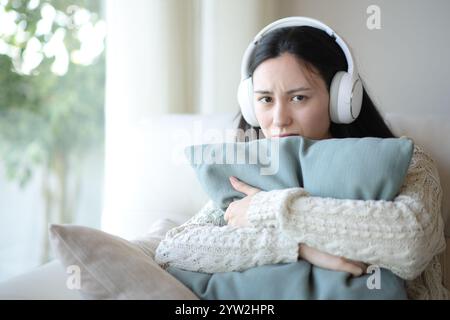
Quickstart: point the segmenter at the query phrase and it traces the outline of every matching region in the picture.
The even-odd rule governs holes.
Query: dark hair
[[[272,31],[260,39],[250,59],[249,71],[251,75],[262,62],[268,59],[279,57],[282,53],[291,53],[306,64],[316,68],[325,82],[329,91],[333,77],[339,71],[347,71],[347,62],[343,51],[333,38],[324,31],[319,29],[307,26],[300,26],[282,28]],[[333,138],[360,137],[375,137],[386,138],[395,137],[384,121],[365,89],[363,89],[363,96],[361,112],[356,120],[350,124],[338,124],[331,122],[330,127],[330,131]],[[246,130],[250,129],[259,130],[247,123],[239,110],[234,119],[240,117],[238,125],[238,129]]]

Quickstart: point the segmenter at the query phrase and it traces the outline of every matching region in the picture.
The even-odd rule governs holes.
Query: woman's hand
[[[343,257],[334,256],[320,251],[304,244],[299,244],[299,258],[300,258],[314,265],[322,268],[327,269],[338,271],[342,271],[350,273],[356,277],[360,276],[366,272],[368,266],[362,262],[355,261],[347,259]]]
[[[241,181],[234,177],[230,177],[230,182],[234,189],[238,191],[247,195],[247,196],[239,200],[234,201],[230,203],[225,213],[224,218],[228,225],[239,227],[250,226],[247,217],[247,210],[253,195],[257,193],[261,190],[245,183]]]

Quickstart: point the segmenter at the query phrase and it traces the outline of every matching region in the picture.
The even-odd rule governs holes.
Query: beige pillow
[[[70,265],[73,272],[68,276],[75,277],[78,271],[79,277],[73,284],[79,286],[80,294],[86,299],[179,299],[198,300],[196,295],[175,278],[159,266],[153,259],[156,248],[166,231],[175,225],[172,221],[165,219],[157,222],[146,236],[130,241],[89,227],[74,225],[62,225],[54,224],[49,227],[51,245],[56,256],[67,269]]]

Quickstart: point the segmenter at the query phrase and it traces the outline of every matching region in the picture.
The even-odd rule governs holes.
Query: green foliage
[[[35,35],[43,6],[50,4],[62,15],[66,15],[70,21],[78,8],[85,8],[91,12],[89,23],[93,24],[98,21],[101,1],[67,0],[40,1],[38,6],[31,11],[28,7],[30,1],[14,0],[6,2],[5,11],[16,11],[18,18],[16,24],[22,23],[27,39],[21,43],[14,35],[0,35],[0,39],[12,47],[20,49],[20,54],[16,56],[0,53],[0,156],[5,166],[8,178],[19,182],[20,186],[25,186],[38,166],[45,166],[51,169],[54,155],[63,155],[75,163],[93,148],[103,148],[105,63],[103,52],[88,65],[77,64],[69,59],[67,72],[62,76],[52,72],[52,66],[56,57],[43,55],[42,62],[27,75],[17,69],[28,40],[35,36],[43,46],[49,42],[56,30],[63,28],[65,32],[64,44],[68,53],[78,50],[81,44],[78,32],[80,26],[70,23],[59,25],[55,22],[48,34]]]

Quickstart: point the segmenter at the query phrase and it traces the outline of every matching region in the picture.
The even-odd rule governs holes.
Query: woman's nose
[[[291,115],[288,106],[287,106],[282,103],[277,103],[274,109],[273,120],[273,124],[277,127],[285,127],[289,126],[292,121]]]

